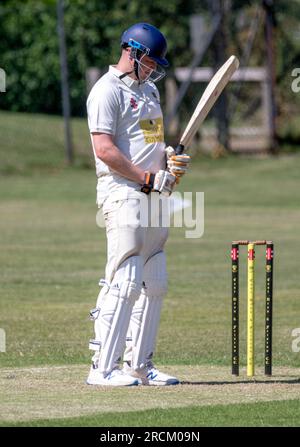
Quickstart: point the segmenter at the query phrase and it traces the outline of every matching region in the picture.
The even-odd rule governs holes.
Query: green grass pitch
[[[163,307],[155,357],[156,365],[177,376],[184,382],[181,386],[161,388],[142,387],[114,390],[89,388],[84,382],[90,365],[88,341],[93,335],[93,327],[88,317],[90,308],[94,307],[105,264],[105,233],[96,226],[95,186],[96,182],[94,170],[85,168],[91,161],[91,148],[85,120],[73,120],[77,161],[75,168],[64,167],[63,158],[62,121],[57,117],[11,114],[0,112],[0,279],[1,283],[0,326],[6,332],[6,352],[0,352],[0,425],[110,426],[113,413],[115,426],[132,426],[134,420],[137,426],[256,426],[297,426],[300,422],[300,352],[293,352],[292,330],[300,327],[299,277],[300,255],[300,191],[299,184],[300,158],[298,154],[273,157],[228,157],[215,160],[202,157],[193,160],[191,171],[181,182],[179,191],[205,192],[205,229],[201,239],[185,239],[185,229],[172,228],[166,248],[169,274],[169,290]],[[256,253],[256,336],[255,357],[257,373],[256,379],[249,382],[245,374],[246,352],[246,251],[241,248],[240,260],[241,280],[241,377],[237,379],[231,377],[231,270],[230,249],[232,239],[273,239],[275,246],[274,277],[274,336],[273,351],[274,375],[270,380],[263,377],[265,281],[264,264],[264,248],[258,247]]]

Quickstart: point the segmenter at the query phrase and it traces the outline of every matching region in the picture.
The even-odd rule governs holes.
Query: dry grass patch
[[[300,369],[282,368],[274,368],[274,374],[272,378],[265,378],[259,371],[254,380],[250,380],[243,374],[238,378],[233,378],[226,367],[204,366],[169,366],[165,369],[172,374],[176,374],[182,381],[182,385],[171,387],[142,387],[118,388],[92,387],[85,384],[88,367],[80,364],[70,366],[53,366],[37,368],[28,368],[0,369],[0,384],[1,420],[9,422],[23,421],[37,419],[50,419],[68,417],[77,417],[102,412],[123,412],[158,408],[162,409],[189,406],[203,406],[219,404],[250,403],[264,401],[295,399],[300,399]]]

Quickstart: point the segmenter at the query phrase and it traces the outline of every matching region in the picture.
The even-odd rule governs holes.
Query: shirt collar
[[[120,80],[124,83],[129,87],[130,87],[133,85],[138,85],[138,81],[133,79],[127,75],[128,76],[125,76]],[[120,76],[124,74],[124,73],[117,69],[115,65],[110,65],[109,68],[109,72],[116,76],[116,77],[120,78]]]

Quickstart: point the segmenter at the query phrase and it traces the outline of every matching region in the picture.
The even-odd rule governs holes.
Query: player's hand
[[[191,160],[190,156],[186,154],[176,155],[174,148],[170,146],[169,146],[165,149],[167,156],[167,165],[169,170],[172,174],[176,176],[177,180],[178,184],[180,179],[187,171]]]
[[[144,183],[141,189],[142,192],[148,194],[152,191],[156,191],[162,194],[167,196],[171,195],[174,187],[177,182],[176,176],[169,172],[170,171],[160,170],[157,174],[152,174],[148,172],[145,173],[145,178]]]

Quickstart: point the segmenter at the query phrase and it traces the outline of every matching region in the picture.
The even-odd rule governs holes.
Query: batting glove
[[[176,176],[177,180],[177,184],[178,183],[180,179],[187,171],[191,160],[190,156],[186,154],[176,155],[174,148],[170,146],[169,146],[165,149],[167,156],[167,165],[169,170],[172,174]]]
[[[152,174],[148,172],[145,173],[145,178],[144,183],[141,189],[145,194],[149,194],[152,191],[156,191],[162,194],[167,196],[171,195],[171,194],[176,183],[176,176],[165,170],[159,170],[157,174]]]

